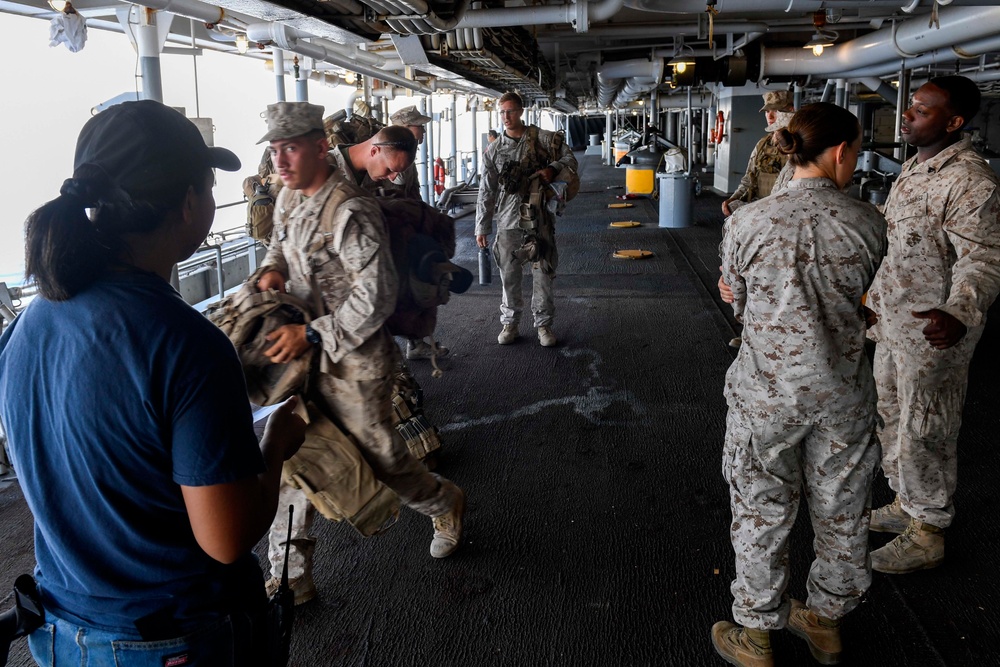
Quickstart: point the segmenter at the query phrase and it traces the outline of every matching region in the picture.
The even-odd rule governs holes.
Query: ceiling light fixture
[[[813,16],[813,23],[815,28],[815,32],[812,37],[802,48],[811,49],[814,56],[821,56],[825,48],[833,46],[839,35],[836,31],[828,30],[824,30],[826,23],[826,15],[824,11],[816,11]]]
[[[235,42],[237,50],[240,54],[247,54],[249,47],[249,41],[247,35],[244,33],[237,33],[235,37]]]
[[[672,67],[675,73],[682,74],[686,72],[689,67],[693,67],[695,65],[695,61],[693,57],[689,55],[679,55],[667,62],[668,66]]]

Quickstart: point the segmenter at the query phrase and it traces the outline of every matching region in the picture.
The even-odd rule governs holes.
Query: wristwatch
[[[313,329],[309,324],[305,324],[305,337],[308,343],[315,345],[320,344],[322,341],[320,334]]]

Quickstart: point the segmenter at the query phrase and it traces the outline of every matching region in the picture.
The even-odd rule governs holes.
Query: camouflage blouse
[[[919,350],[932,350],[921,332],[928,322],[913,317],[910,312],[938,309],[948,312],[970,328],[968,338],[957,346],[974,348],[986,319],[986,313],[1000,290],[1000,194],[997,176],[972,148],[970,140],[966,138],[922,163],[917,163],[915,157],[904,163],[901,174],[891,189],[885,206],[889,241],[888,254],[872,286],[867,304],[881,319],[871,333],[874,339]]]
[[[277,269],[286,279],[286,291],[312,305],[318,315],[311,325],[321,336],[324,353],[320,368],[322,372],[355,381],[375,379],[390,375],[392,339],[383,325],[395,306],[397,279],[381,211],[376,201],[344,178],[341,172],[334,171],[320,190],[307,199],[298,191],[283,189],[276,203],[274,233],[271,245],[260,270]]]
[[[779,422],[788,424],[835,423],[871,417],[875,409],[874,381],[864,349],[865,329],[860,299],[872,281],[885,250],[885,220],[873,206],[847,197],[826,177],[794,180],[781,192],[737,210],[726,223],[721,249],[724,280],[732,287],[735,314],[744,324],[742,347],[726,378],[725,394],[730,407],[750,423]]]

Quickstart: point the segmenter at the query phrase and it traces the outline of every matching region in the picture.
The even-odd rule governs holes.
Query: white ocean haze
[[[10,55],[0,69],[0,120],[4,147],[13,167],[3,179],[4,203],[0,221],[0,280],[13,284],[23,280],[23,224],[31,211],[58,195],[61,183],[72,175],[74,147],[80,129],[91,116],[91,108],[119,95],[141,89],[135,52],[125,35],[89,28],[86,46],[75,54],[62,45],[49,48],[49,26],[46,20],[0,13],[0,31],[7,36]],[[213,118],[215,145],[232,149],[240,158],[244,167],[237,173],[217,171],[216,203],[242,201],[242,178],[255,172],[264,148],[255,143],[267,130],[260,112],[277,99],[275,75],[259,60],[205,50],[197,60],[197,107],[194,58],[187,55],[161,55],[163,103],[185,109],[186,115]],[[352,89],[346,86],[333,88],[310,82],[309,101],[326,106],[328,114],[343,107]],[[239,227],[245,219],[245,207],[237,206],[219,211],[213,229]],[[286,76],[286,98],[295,99],[295,81]],[[399,100],[392,108],[407,104]]]

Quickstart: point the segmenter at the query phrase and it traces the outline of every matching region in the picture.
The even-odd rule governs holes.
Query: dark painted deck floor
[[[734,334],[731,318],[714,293],[722,198],[706,193],[695,201],[694,226],[671,230],[657,228],[656,202],[640,199],[631,210],[607,210],[626,174],[580,155],[584,188],[557,227],[561,264],[557,281],[556,349],[542,349],[525,321],[518,344],[497,346],[500,281],[456,297],[441,312],[438,336],[453,351],[441,379],[432,379],[427,361],[412,364],[427,396],[427,413],[443,432],[446,446],[439,471],[465,487],[470,501],[462,550],[443,562],[429,558],[430,521],[408,510],[388,533],[364,540],[345,525],[318,522],[316,564],[319,600],[299,609],[291,664],[302,666],[552,666],[723,665],[710,646],[709,627],[729,615],[733,555],[728,539],[728,495],[720,472],[725,410],[722,378],[735,353],[726,343]],[[962,434],[957,520],[948,534],[948,562],[938,570],[895,578],[877,574],[869,595],[844,626],[845,665],[972,666],[1000,664],[996,600],[1000,598],[995,471],[1000,469],[997,361],[998,327],[992,323],[978,348]],[[15,575],[30,568],[30,521],[15,489],[0,491],[3,567],[0,590],[7,591]],[[811,553],[809,524],[801,517],[793,536],[791,594],[801,598]],[[814,665],[803,644],[784,633],[775,634],[778,665]],[[459,262],[476,270],[471,214],[459,219]],[[642,261],[612,259],[617,248],[652,249],[654,258]],[[644,223],[639,229],[613,230],[609,222],[630,219]],[[888,499],[884,481],[876,487],[876,505]],[[31,664],[20,648],[10,664]]]

